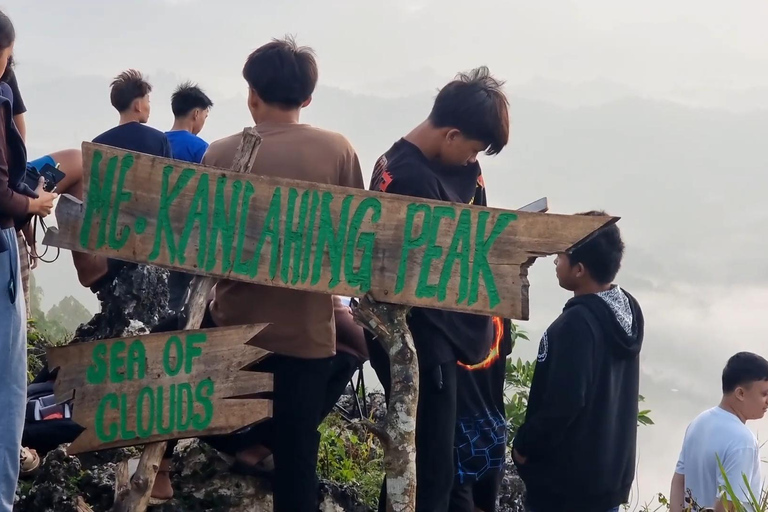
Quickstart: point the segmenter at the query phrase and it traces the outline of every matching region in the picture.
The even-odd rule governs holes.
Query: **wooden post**
[[[147,508],[158,469],[167,445],[167,441],[145,445],[138,467],[129,484],[118,481],[117,488],[129,489],[117,495],[113,508],[113,512],[144,512]],[[217,279],[203,276],[195,276],[187,294],[183,313],[186,318],[185,330],[199,329],[204,315],[208,297]],[[254,128],[244,128],[242,140],[235,155],[232,168],[233,172],[246,173],[252,169],[262,138]],[[128,471],[119,471],[117,477],[128,477]]]
[[[387,512],[408,512],[415,511],[416,499],[416,450],[415,441],[419,383],[418,359],[411,333],[407,325],[406,318],[410,307],[376,302],[370,295],[366,295],[357,307],[353,309],[355,318],[369,330],[383,346],[389,355],[391,383],[387,412],[383,420],[377,424],[367,421],[362,422],[381,440],[384,451],[384,466],[387,484]]]

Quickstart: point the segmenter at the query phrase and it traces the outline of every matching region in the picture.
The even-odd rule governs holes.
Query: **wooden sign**
[[[86,172],[86,202],[82,204],[62,196],[56,210],[59,228],[47,231],[44,244],[221,278],[349,296],[361,296],[369,291],[375,299],[386,302],[495,315],[519,319],[528,319],[528,292],[527,269],[536,257],[565,251],[617,218],[558,215],[508,211],[283,179],[233,172],[86,143],[82,144]]]
[[[58,403],[73,398],[73,421],[86,428],[68,448],[69,454],[176,439],[229,433],[272,416],[271,401],[257,396],[272,390],[272,375],[242,370],[247,366],[265,357],[269,352],[248,344],[267,324],[162,333],[130,338],[97,341],[47,349],[49,368],[59,368],[54,390]]]

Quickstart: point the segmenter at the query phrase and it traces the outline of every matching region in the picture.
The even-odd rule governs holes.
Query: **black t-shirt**
[[[15,74],[12,69],[5,73],[2,79],[9,87],[12,94],[10,98],[12,101],[12,114],[15,116],[26,113],[27,109],[24,103],[22,96],[20,92]]]
[[[117,126],[97,136],[92,142],[102,144],[126,150],[158,156],[172,158],[172,154],[169,142],[165,134],[158,130],[137,122],[132,122]]]
[[[380,191],[422,198],[486,206],[486,197],[479,164],[449,168],[430,162],[417,147],[404,139],[400,139],[376,162],[369,190]],[[491,317],[479,315],[419,307],[413,307],[408,322],[417,350],[420,367],[427,369],[447,362],[459,360],[468,364],[474,364],[484,359],[488,354],[493,338]]]
[[[457,370],[457,418],[455,436],[455,456],[456,482],[460,484],[471,483],[488,478],[497,478],[500,471],[504,469],[507,429],[504,405],[504,392],[506,360],[512,349],[510,319],[494,318],[494,342],[488,355],[482,362],[471,366],[460,364]]]

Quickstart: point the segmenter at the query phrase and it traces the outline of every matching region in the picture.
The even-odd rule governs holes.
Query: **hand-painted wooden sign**
[[[443,202],[291,180],[242,174],[86,143],[82,144],[86,173],[86,200],[84,205],[62,196],[56,211],[59,230],[49,229],[43,243],[64,248],[217,277],[274,286],[353,296],[370,292],[375,299],[387,302],[496,315],[520,319],[528,319],[527,269],[536,257],[565,251],[617,218],[526,213]]]
[[[215,329],[161,333],[136,337],[89,342],[48,349],[47,353],[50,369],[59,368],[54,388],[57,401],[73,399],[73,420],[85,429],[67,450],[75,453],[175,439],[229,433],[271,416],[271,401],[256,397],[260,394],[272,391],[272,375],[243,370],[247,366],[265,357],[269,352],[248,344],[266,325],[260,324]]]

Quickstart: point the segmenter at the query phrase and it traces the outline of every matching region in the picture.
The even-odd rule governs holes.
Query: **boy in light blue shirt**
[[[196,85],[190,82],[185,82],[178,86],[171,98],[171,104],[174,117],[174,123],[172,128],[166,135],[171,147],[172,157],[177,160],[181,160],[193,163],[200,163],[208,147],[208,143],[198,136],[204,126],[213,103],[209,97]],[[169,310],[178,313],[182,306],[185,295],[192,278],[191,274],[171,270],[169,274]]]
[[[186,161],[193,163],[200,163],[209,144],[198,136],[204,126],[213,103],[209,97],[196,85],[186,81],[180,85],[173,94],[171,100],[172,109],[175,119],[172,129],[165,133],[170,143],[174,159]]]

